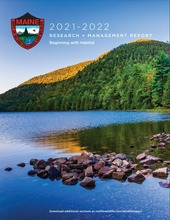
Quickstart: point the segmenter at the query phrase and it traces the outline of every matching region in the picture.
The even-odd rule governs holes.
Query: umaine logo
[[[22,16],[14,19],[11,19],[11,27],[13,36],[16,42],[22,47],[26,49],[30,49],[37,45],[41,39],[43,34],[44,28],[44,19],[42,19],[35,17],[28,13],[27,13]]]

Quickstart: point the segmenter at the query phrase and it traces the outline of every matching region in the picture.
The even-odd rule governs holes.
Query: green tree
[[[170,73],[167,80],[167,81],[165,85],[165,87],[163,97],[163,105],[168,108],[170,108]]]
[[[164,92],[165,85],[169,74],[170,74],[170,60],[166,53],[163,51],[156,56],[156,57],[154,61],[155,74],[154,74],[152,86],[152,93],[153,103],[155,107],[163,106],[162,105],[162,100]]]

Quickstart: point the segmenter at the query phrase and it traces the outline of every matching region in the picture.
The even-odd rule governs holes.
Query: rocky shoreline
[[[47,160],[30,159],[30,165],[34,167],[28,172],[28,176],[37,176],[43,179],[47,179],[48,178],[53,181],[62,179],[63,184],[68,185],[75,185],[80,181],[80,186],[87,188],[94,188],[96,183],[95,182],[95,177],[98,177],[102,179],[112,179],[117,180],[123,182],[127,180],[130,182],[134,182],[140,184],[144,182],[146,178],[151,177],[166,179],[166,182],[159,182],[159,186],[166,188],[170,188],[170,181],[167,180],[168,174],[168,167],[170,167],[170,161],[164,161],[160,158],[150,155],[148,150],[147,150],[136,156],[133,160],[125,154],[112,152],[103,154],[104,155],[95,154],[85,151],[80,155],[73,156],[69,158],[64,157],[56,158],[50,158]],[[163,133],[154,135],[151,139],[158,142],[157,145],[151,145],[151,149],[159,148],[164,148],[166,144],[170,143],[170,134]],[[20,162],[22,163],[16,164],[21,167],[25,167],[25,162]],[[4,169],[7,171],[11,171],[12,170],[11,166]],[[156,169],[153,167],[158,166]]]

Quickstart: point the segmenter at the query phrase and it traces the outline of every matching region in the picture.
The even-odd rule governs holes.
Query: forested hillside
[[[119,46],[100,58],[86,66],[80,71],[70,78],[57,82],[48,83],[48,82],[39,83],[35,80],[28,81],[28,82],[1,95],[0,96],[0,111],[30,111],[75,110],[108,109],[112,110],[139,109],[147,109],[159,107],[170,108],[170,59],[168,55],[169,44],[167,43],[156,41],[139,41]],[[69,75],[69,69],[67,74]]]

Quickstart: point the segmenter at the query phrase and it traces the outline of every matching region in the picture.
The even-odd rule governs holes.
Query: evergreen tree
[[[168,108],[170,108],[170,73],[167,80],[167,81],[165,85],[165,87],[163,97],[163,105]]]
[[[165,85],[169,74],[170,74],[170,60],[166,53],[163,51],[159,53],[159,55],[155,58],[154,63],[155,73],[153,79],[152,87],[153,87],[152,97],[153,99],[153,103],[155,107],[162,106],[162,100],[164,92]]]

